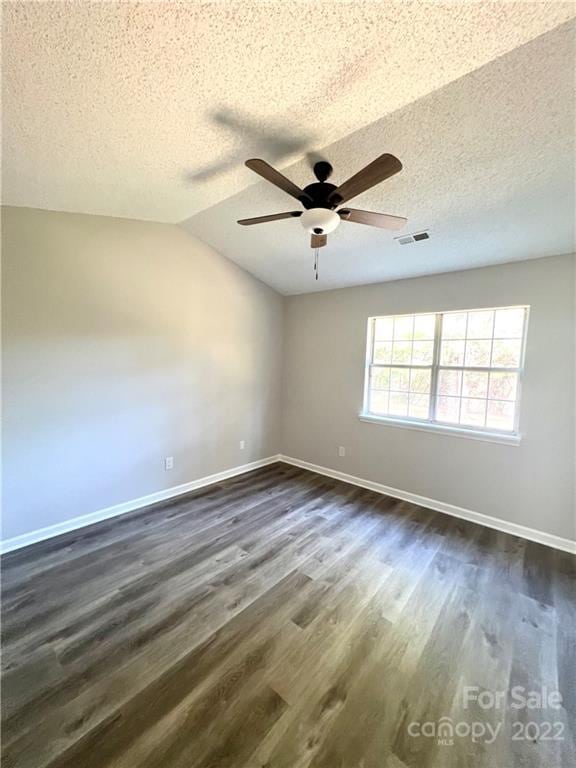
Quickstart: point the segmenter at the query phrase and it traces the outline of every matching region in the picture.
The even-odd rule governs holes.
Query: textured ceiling
[[[407,233],[429,227],[431,239],[403,247],[394,242],[393,233],[343,221],[320,254],[320,281],[315,283],[308,237],[295,219],[241,228],[233,222],[238,218],[296,209],[299,203],[263,181],[188,219],[186,228],[283,293],[297,293],[473,267],[574,251],[575,167],[575,26],[571,21],[454,82],[398,110],[326,148],[322,154],[334,165],[334,182],[342,181],[383,151],[397,155],[405,165],[402,172],[350,202],[350,206],[408,217]],[[312,178],[309,165],[304,160],[284,170],[300,186]]]
[[[465,104],[446,102],[442,118],[435,113],[435,99],[405,113],[420,123],[399,122],[400,109],[561,24],[576,14],[573,2],[433,2],[193,2],[26,2],[3,2],[3,202],[14,205],[177,222],[218,203],[255,181],[241,165],[246,156],[261,156],[283,167],[394,112],[392,118],[354,135],[333,154],[342,174],[382,151],[396,151],[408,165],[404,176],[386,186],[386,208],[438,229],[448,226],[450,216],[471,214],[468,206],[487,198],[492,206],[523,182],[519,172],[499,181],[511,168],[497,168],[490,149],[499,142],[491,130],[489,99],[500,98],[500,108],[525,110],[535,88],[539,100],[546,97],[537,81],[528,90],[521,70],[514,81],[523,94],[486,94],[480,87],[475,94],[481,129],[491,135],[482,143],[468,119],[464,138],[455,130]],[[298,239],[291,240],[292,250],[279,250],[274,231],[254,241],[255,233],[239,234],[229,222],[240,213],[255,213],[284,202],[255,188],[249,198],[239,198],[242,209],[224,208],[229,220],[221,220],[228,253],[233,241],[261,250],[267,242],[271,263],[283,252],[298,261]],[[560,66],[552,50],[552,61],[539,61],[547,83]],[[461,210],[446,210],[446,188],[456,183],[462,195],[450,202]],[[515,162],[516,154],[506,145],[497,156],[505,163]],[[547,135],[528,113],[530,131]],[[461,176],[477,183],[475,188],[462,189]],[[303,289],[289,278],[278,287]],[[338,248],[353,247],[357,241],[343,238]],[[372,233],[360,241],[368,247],[376,242]],[[401,259],[421,259],[407,250]],[[463,154],[473,149],[473,165]],[[449,152],[448,142],[456,142],[455,154]],[[250,264],[256,273],[265,275],[258,265]],[[546,149],[538,152],[539,162],[545,158]],[[521,138],[515,150],[528,144]],[[380,195],[368,199],[379,205]]]

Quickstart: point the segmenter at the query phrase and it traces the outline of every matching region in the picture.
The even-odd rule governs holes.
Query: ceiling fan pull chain
[[[315,275],[315,279],[318,280],[319,268],[319,248],[315,249],[314,267]]]

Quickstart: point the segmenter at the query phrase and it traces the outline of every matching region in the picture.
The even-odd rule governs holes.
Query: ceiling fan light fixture
[[[340,217],[335,211],[325,208],[313,208],[304,211],[300,217],[300,221],[304,229],[311,234],[327,234],[333,232],[340,222]]]

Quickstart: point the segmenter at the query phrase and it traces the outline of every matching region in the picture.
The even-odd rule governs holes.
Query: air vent
[[[415,233],[398,237],[395,238],[400,245],[404,245],[428,239],[430,238],[429,231],[423,231],[421,232]]]

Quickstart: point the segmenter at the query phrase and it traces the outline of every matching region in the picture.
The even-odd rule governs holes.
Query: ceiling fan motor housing
[[[300,200],[304,207],[308,209],[322,207],[329,209],[334,209],[338,205],[338,200],[330,196],[338,187],[328,182],[316,182],[307,186],[303,189],[303,193]]]
[[[312,208],[303,212],[300,217],[300,221],[304,229],[311,234],[321,235],[322,234],[327,234],[334,231],[340,222],[340,217],[336,212],[327,208]]]

